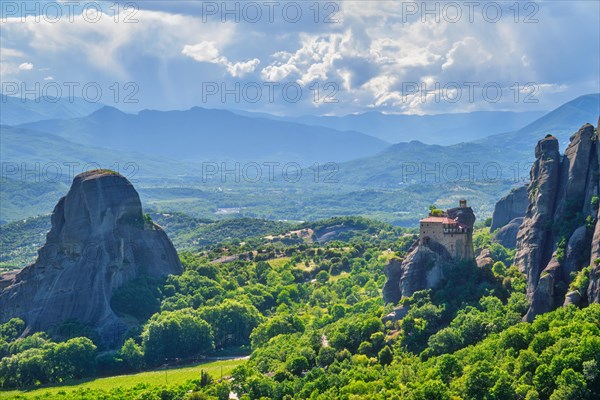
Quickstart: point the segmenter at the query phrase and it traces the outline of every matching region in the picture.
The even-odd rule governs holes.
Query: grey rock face
[[[476,258],[476,263],[479,268],[490,267],[492,267],[494,262],[491,253],[489,249],[485,248],[481,252]]]
[[[559,145],[557,138],[549,137],[540,141],[536,147],[535,153],[536,159],[531,171],[531,181],[528,187],[528,197],[530,201],[526,215],[517,236],[517,250],[514,263],[519,269],[527,275],[528,284],[527,291],[528,298],[531,300],[539,279],[541,271],[549,262],[553,249],[553,239],[551,229],[559,181],[560,163]]]
[[[385,303],[391,303],[396,304],[401,298],[400,281],[402,274],[402,261],[397,258],[392,258],[389,262],[384,268],[384,273],[387,278],[383,288],[383,299]]]
[[[514,263],[527,275],[527,294],[530,301],[530,307],[524,319],[530,322],[538,314],[549,311],[562,304],[581,304],[600,301],[600,272],[597,266],[593,267],[590,276],[590,284],[587,293],[567,292],[574,275],[583,268],[591,264],[600,254],[600,227],[597,221],[598,211],[592,203],[599,194],[600,182],[599,171],[600,149],[597,136],[592,125],[587,124],[571,137],[571,141],[562,158],[558,154],[558,143],[552,137],[541,140],[536,148],[536,159],[531,172],[531,182],[528,187],[529,206],[525,217],[517,235],[517,252]],[[559,245],[560,240],[565,240],[564,246]]]
[[[560,218],[568,214],[571,207],[579,210],[583,210],[585,206],[583,203],[586,195],[586,188],[588,181],[588,174],[591,169],[592,141],[594,134],[594,128],[591,124],[586,124],[575,134],[571,137],[571,141],[564,154],[564,159],[561,165],[561,169],[560,184],[557,196],[557,203],[555,209],[555,218]]]
[[[444,267],[452,264],[452,257],[443,246],[431,241],[429,245],[420,245],[408,254],[402,265],[402,275],[399,283],[400,287],[401,296],[406,297],[410,296],[415,292],[420,290],[436,288],[442,281]]]
[[[580,294],[579,291],[575,290],[575,291],[568,292],[565,297],[565,302],[564,300],[563,306],[572,305],[570,304],[577,306],[581,305],[582,299]]]
[[[110,305],[111,296],[117,288],[143,274],[156,277],[182,273],[182,267],[172,243],[160,227],[149,221],[145,222],[139,197],[132,184],[123,176],[104,170],[88,171],[76,176],[67,195],[59,200],[52,215],[52,227],[35,263],[22,270],[0,293],[0,321],[5,321],[13,317],[21,317],[26,323],[28,332],[43,330],[69,319],[75,319],[94,327],[105,341],[109,341],[123,333],[126,327],[123,321],[115,314]]]
[[[535,289],[531,296],[530,306],[526,314],[523,319],[528,322],[532,322],[537,315],[554,310],[555,287],[556,277],[560,269],[560,264],[553,258],[543,271],[539,278]]]
[[[582,267],[587,266],[587,257],[585,257],[590,246],[588,229],[584,226],[577,228],[568,241],[564,261],[562,262],[561,275],[561,279],[565,282],[570,283],[572,280],[572,274],[580,270]]]
[[[524,218],[520,217],[521,218],[516,218],[511,221],[496,232],[493,239],[496,242],[507,248],[512,249],[516,248],[517,237],[520,227],[523,222]]]
[[[498,201],[495,206],[492,218],[492,224],[490,229],[492,232],[507,225],[516,218],[521,218],[525,216],[529,204],[527,186],[525,185],[518,188],[514,189],[507,195]]]
[[[597,220],[594,231],[591,248],[590,261],[589,263],[592,267],[590,275],[590,283],[587,292],[588,302],[600,302],[600,261],[596,264],[596,260],[600,260],[600,208],[597,210]],[[597,183],[595,196],[600,195],[600,173],[597,173],[596,180],[591,179],[592,184]],[[596,166],[600,165],[600,146],[596,140]],[[599,118],[597,127],[600,129],[600,118]]]

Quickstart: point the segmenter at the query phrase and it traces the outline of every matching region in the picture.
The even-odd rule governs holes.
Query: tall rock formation
[[[490,230],[492,232],[505,226],[515,219],[524,217],[529,203],[527,195],[527,185],[525,185],[514,189],[507,195],[498,201],[494,208]]]
[[[574,275],[590,264],[590,252],[593,266],[594,249],[600,250],[600,230],[598,219],[598,199],[600,183],[598,170],[599,150],[597,135],[592,125],[586,124],[572,137],[563,157],[559,153],[558,139],[550,136],[540,141],[536,147],[535,153],[536,159],[531,171],[531,181],[528,187],[529,206],[517,236],[517,251],[514,264],[527,275],[527,295],[530,302],[530,307],[524,319],[530,322],[538,314],[549,311],[563,304]],[[590,288],[587,293],[570,293],[566,302],[571,302],[579,298],[581,302],[596,301],[598,279],[593,275],[597,273],[597,267],[591,274]]]
[[[25,268],[7,283],[0,293],[0,323],[16,316],[22,318],[27,324],[26,332],[45,330],[66,320],[76,320],[94,327],[105,342],[115,340],[125,332],[126,324],[113,311],[110,304],[112,295],[116,289],[143,274],[156,277],[182,273],[182,268],[177,253],[168,237],[159,226],[144,218],[139,197],[133,186],[125,177],[108,170],[94,170],[76,176],[67,195],[60,199],[53,212],[51,229],[35,263]]]

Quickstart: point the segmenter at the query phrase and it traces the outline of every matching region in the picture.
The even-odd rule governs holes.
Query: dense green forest
[[[553,399],[592,399],[600,397],[600,306],[595,304],[581,310],[570,306],[540,316],[531,324],[520,321],[527,308],[524,276],[510,265],[514,252],[492,242],[488,228],[480,227],[473,238],[477,248],[489,247],[495,262],[491,268],[479,268],[467,261],[444,272],[445,282],[439,290],[418,292],[395,305],[385,305],[380,294],[385,281],[384,268],[392,259],[402,259],[416,238],[413,231],[358,217],[345,217],[291,226],[279,222],[268,227],[260,221],[234,220],[211,231],[216,240],[198,244],[196,250],[179,251],[185,273],[159,280],[142,277],[116,290],[111,307],[131,323],[119,349],[105,349],[92,331],[72,320],[49,331],[19,339],[25,324],[16,318],[0,327],[0,384],[2,388],[29,388],[47,384],[56,384],[88,376],[106,376],[155,368],[161,365],[190,362],[206,356],[231,352],[251,354],[249,361],[233,370],[231,379],[216,382],[205,373],[181,386],[153,382],[125,390],[89,390],[60,394],[57,398],[104,399],[227,399],[232,391],[242,399]],[[160,217],[166,227],[184,226],[192,220],[177,215]],[[405,316],[398,320],[384,317],[399,305]]]

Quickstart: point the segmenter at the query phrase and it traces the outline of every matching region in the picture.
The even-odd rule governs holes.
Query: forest
[[[242,237],[249,233],[229,222],[237,236],[220,243],[203,246],[200,251],[180,251],[185,273],[159,280],[142,276],[117,290],[111,302],[112,309],[132,323],[119,349],[103,348],[92,330],[74,320],[52,329],[19,339],[25,324],[16,318],[0,326],[0,384],[3,389],[41,387],[87,377],[109,376],[157,368],[162,365],[184,363],[220,354],[250,354],[249,360],[233,370],[229,379],[215,380],[203,372],[183,385],[151,384],[125,390],[99,389],[64,393],[61,398],[226,399],[234,392],[242,399],[562,399],[592,399],[600,396],[600,307],[596,303],[580,310],[571,305],[537,317],[533,323],[520,322],[527,309],[524,277],[511,263],[514,252],[492,241],[489,229],[482,222],[473,236],[476,249],[489,248],[495,261],[491,268],[479,268],[472,262],[463,262],[443,274],[447,277],[441,289],[420,291],[402,299],[398,305],[384,304],[381,293],[386,277],[383,270],[389,262],[402,259],[416,238],[413,231],[358,217],[344,217],[297,225],[289,234],[283,234],[285,226],[274,224],[272,235]],[[396,305],[405,311],[401,319],[386,317]],[[335,230],[332,240],[318,242],[319,234]],[[304,229],[313,233],[309,236],[298,234]],[[573,284],[586,279],[584,272]]]

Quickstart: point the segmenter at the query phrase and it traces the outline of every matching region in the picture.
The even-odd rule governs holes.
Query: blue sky
[[[60,87],[62,98],[71,93],[94,100],[98,88],[102,91],[101,102],[126,110],[153,109],[185,109],[193,106],[249,110],[291,115],[312,114],[342,114],[371,111],[418,114],[483,110],[549,110],[579,95],[600,91],[600,14],[598,1],[502,2],[427,2],[367,1],[320,2],[310,1],[249,1],[187,2],[147,1],[81,3],[77,6],[51,2],[28,2],[26,11],[20,2],[2,1],[0,76],[4,91],[26,88],[32,93],[54,95]]]

